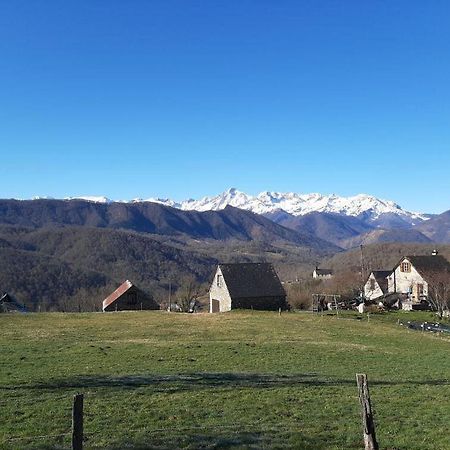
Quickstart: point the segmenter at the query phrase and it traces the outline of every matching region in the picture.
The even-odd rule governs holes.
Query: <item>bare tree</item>
[[[176,300],[181,312],[191,312],[194,307],[197,300],[200,294],[200,286],[198,282],[192,277],[186,277],[182,282],[176,293]]]
[[[298,309],[310,309],[312,305],[312,295],[317,292],[321,291],[321,287],[323,283],[322,280],[311,279],[292,283],[285,286],[288,302],[291,307]]]
[[[437,312],[440,319],[442,319],[444,313],[449,311],[450,307],[450,271],[435,271],[430,273],[427,275],[428,287],[428,299],[432,307]]]
[[[324,280],[323,292],[329,294],[338,294],[345,298],[352,298],[358,295],[360,291],[361,287],[361,280],[359,272],[353,272],[347,271],[345,272],[337,273],[332,279],[328,280]]]

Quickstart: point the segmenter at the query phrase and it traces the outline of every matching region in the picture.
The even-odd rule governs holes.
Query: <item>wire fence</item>
[[[84,395],[86,402],[84,441],[88,443],[88,448],[102,448],[106,446],[119,449],[122,442],[132,447],[134,442],[152,442],[153,438],[159,441],[178,442],[201,435],[213,444],[213,440],[240,434],[265,435],[271,434],[281,436],[296,433],[295,427],[282,422],[276,423],[263,423],[259,421],[228,423],[219,423],[224,417],[212,410],[208,415],[208,420],[217,423],[188,425],[179,424],[169,421],[161,427],[161,418],[157,418],[154,426],[131,427],[122,429],[114,426],[115,415],[111,415],[115,405],[132,404],[129,400],[133,395],[122,397],[118,400],[109,392],[87,391]],[[16,412],[23,409],[27,409],[30,415],[36,414],[42,422],[42,430],[48,429],[50,425],[62,432],[27,434],[25,429],[23,435],[17,433],[5,434],[0,437],[0,448],[19,448],[38,447],[43,444],[51,448],[70,449],[72,433],[70,412],[71,413],[73,390],[68,389],[67,393],[57,394],[50,392],[41,394],[32,398],[14,395],[1,401],[0,405],[9,407]],[[62,404],[54,423],[50,421],[55,411],[53,406]],[[179,420],[189,420],[189,412]],[[91,402],[96,402],[94,411],[90,411],[90,407],[95,405]],[[99,411],[99,402],[102,412],[101,416],[97,415]],[[108,408],[104,408],[105,400],[108,404]],[[203,420],[197,416],[196,421]],[[96,427],[96,431],[89,430]]]
[[[2,405],[9,405],[13,411],[19,406],[34,406],[35,410],[29,408],[28,414],[33,417],[33,427],[40,426],[43,433],[29,434],[5,433],[0,439],[0,448],[26,448],[36,446],[38,441],[42,441],[48,446],[63,449],[68,448],[77,449],[82,448],[83,441],[89,443],[89,448],[119,448],[123,445],[131,448],[135,445],[139,448],[151,442],[161,442],[170,445],[162,448],[178,448],[177,444],[187,448],[196,448],[190,446],[180,445],[190,441],[195,442],[201,439],[210,447],[215,441],[235,435],[237,440],[251,439],[255,442],[262,439],[269,443],[273,439],[277,441],[278,447],[299,433],[297,419],[288,420],[280,415],[268,419],[264,413],[256,420],[245,421],[253,418],[245,414],[245,407],[239,411],[239,415],[233,423],[229,423],[231,416],[213,408],[203,415],[191,416],[191,412],[188,408],[178,417],[173,418],[180,422],[172,422],[168,416],[153,409],[151,404],[146,405],[145,416],[132,417],[130,405],[137,407],[128,397],[139,398],[135,395],[117,398],[110,393],[95,391],[88,391],[84,394],[75,394],[71,405],[73,389],[55,395],[48,391],[31,399],[15,395],[6,400],[2,400]],[[372,415],[366,375],[358,374],[364,381],[365,392],[359,387],[361,404],[365,403],[367,420],[372,420]],[[84,431],[84,396],[95,402],[89,402],[86,414],[86,431]],[[144,426],[132,427],[133,423],[144,421],[153,422],[155,426]],[[131,416],[122,421],[121,407],[125,407]],[[44,409],[48,410],[48,416],[35,413]],[[60,405],[56,416],[52,403]],[[53,426],[56,433],[44,432]],[[184,425],[187,421],[198,422],[194,425]],[[208,424],[197,423],[208,418]],[[105,399],[111,403],[106,408]],[[372,422],[368,429],[375,429]],[[73,443],[78,440],[78,447]],[[16,422],[19,426],[20,417]],[[69,419],[72,411],[72,420]]]
[[[263,426],[259,423],[240,423],[231,425],[217,425],[181,427],[177,427],[153,428],[147,427],[128,429],[124,430],[123,434],[127,436],[138,433],[147,435],[162,434],[169,433],[174,436],[185,436],[187,432],[195,433],[202,432],[210,433],[218,431],[224,431],[232,433],[245,433],[245,432],[258,434],[263,433],[290,434],[295,433],[297,430],[292,427],[287,427],[286,424],[281,423],[268,426]],[[22,436],[9,436],[0,440],[0,444],[5,444],[23,441],[46,440],[55,440],[59,438],[69,438],[72,434],[71,430],[65,433]],[[105,432],[83,432],[84,436],[89,438],[90,441],[93,436],[112,436],[106,429]],[[91,443],[90,447],[95,446],[95,443]]]
[[[66,432],[68,433],[54,434],[41,435],[23,436],[16,436],[8,437],[4,439],[0,442],[4,444],[5,443],[21,441],[25,441],[45,439],[62,437],[71,435],[71,432]]]

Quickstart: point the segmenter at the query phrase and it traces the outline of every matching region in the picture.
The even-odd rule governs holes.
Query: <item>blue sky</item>
[[[450,208],[450,3],[446,1],[373,1],[179,0],[76,0],[0,1],[0,144],[1,164],[0,197],[103,195],[116,199],[157,196],[179,199],[216,194],[232,186],[252,194],[265,190],[348,194],[367,193],[394,200],[407,209],[438,213]]]

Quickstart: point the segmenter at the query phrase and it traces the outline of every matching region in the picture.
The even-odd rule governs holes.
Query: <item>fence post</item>
[[[73,399],[72,422],[72,450],[83,450],[83,394],[76,394]]]
[[[375,434],[375,428],[371,406],[368,384],[367,375],[365,374],[356,374],[356,378],[359,394],[361,409],[364,442],[365,450],[377,450],[379,449]]]

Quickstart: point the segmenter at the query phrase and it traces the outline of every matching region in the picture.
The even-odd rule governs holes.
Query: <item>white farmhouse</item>
[[[403,309],[413,309],[428,299],[429,293],[429,283],[437,274],[450,273],[450,263],[443,257],[436,254],[426,256],[404,256],[395,267],[392,272],[387,278],[388,282],[388,293],[394,293],[403,294],[406,300],[403,301]]]
[[[321,269],[316,266],[312,274],[312,277],[315,279],[329,279],[333,277],[333,271],[330,269]]]

